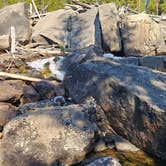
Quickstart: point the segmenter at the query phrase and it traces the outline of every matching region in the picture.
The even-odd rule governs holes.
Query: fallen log
[[[0,77],[8,77],[16,79],[25,80],[23,81],[37,82],[45,81],[48,82],[53,83],[53,82],[58,84],[58,82],[56,81],[47,80],[38,78],[31,77],[22,75],[9,73],[5,72],[0,72]]]

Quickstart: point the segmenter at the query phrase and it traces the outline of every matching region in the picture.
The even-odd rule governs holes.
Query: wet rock
[[[96,129],[95,116],[94,117],[95,111],[93,107],[85,105],[72,105],[65,107],[46,107],[42,109],[35,112],[32,110],[27,113],[16,118],[11,120],[4,128],[2,142],[0,152],[0,165],[9,166],[13,166],[14,162],[16,166],[20,166],[20,162],[21,164],[26,166],[37,165],[52,165],[56,164],[69,165],[73,164],[82,160],[92,147],[95,136]]]
[[[132,15],[130,15],[125,18],[123,25],[121,29],[125,55],[128,56],[136,56],[155,55],[160,55],[165,53],[164,49],[161,50],[161,46],[165,48],[166,48],[165,39],[164,40],[166,32],[165,34],[164,34],[161,29],[162,28],[160,24],[156,22],[148,15],[144,13],[140,13],[142,14]]]
[[[6,103],[0,102],[0,133],[3,129],[4,125],[8,122],[13,118],[16,117],[16,113],[17,115],[16,111],[16,107],[15,107],[9,103]]]
[[[115,4],[116,3],[109,3],[111,4],[106,4],[99,6],[99,17],[102,33],[103,41],[103,45],[106,50],[110,50],[112,52],[116,52],[121,51],[121,41],[119,29],[118,22],[118,13],[117,8]]]
[[[30,20],[29,20],[27,7],[25,3],[18,3],[16,4],[7,6],[0,10],[1,19],[0,20],[0,36],[3,35],[8,35],[10,34],[10,30],[11,26],[14,26],[16,31],[16,40],[22,43],[27,43],[29,41],[31,33]],[[20,23],[21,21],[21,25]]]
[[[103,110],[111,126],[117,134],[122,136],[138,147],[156,155],[159,157],[166,158],[166,153],[165,144],[166,140],[165,133],[166,129],[165,126],[166,118],[165,114],[166,108],[166,75],[163,73],[155,72],[147,68],[140,67],[132,65],[124,65],[116,63],[104,58],[100,58],[99,60],[92,60],[71,66],[67,73],[64,81],[66,90],[68,90],[70,96],[74,102],[79,103],[85,101],[88,97],[92,96],[97,102]]]

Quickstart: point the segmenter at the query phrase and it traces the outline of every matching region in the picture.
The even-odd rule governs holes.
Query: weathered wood
[[[11,52],[12,54],[16,52],[16,39],[15,28],[13,25],[10,30],[10,39],[11,47],[10,45],[11,49]]]
[[[40,17],[41,19],[39,12],[35,3],[34,0],[32,0],[32,3],[34,7],[36,13],[40,20]]]
[[[72,0],[73,3],[77,5],[79,5],[85,8],[90,9],[92,8],[90,5],[80,2],[76,0]]]
[[[49,14],[51,12],[49,12],[40,14],[39,13],[40,17],[43,17]],[[35,15],[30,16],[30,19],[33,19],[38,18],[38,15],[35,14]]]
[[[44,79],[36,78],[22,75],[9,73],[5,72],[0,72],[0,77],[8,77],[16,79],[24,80],[24,81],[39,82],[44,81],[56,84],[60,84],[56,81],[46,80]]]
[[[30,7],[29,12],[31,16],[33,14],[32,3],[30,3]]]
[[[19,50],[22,51],[23,51],[31,53],[38,53],[42,55],[56,55],[56,54],[60,55],[61,51],[60,49],[51,49],[53,50],[38,48],[29,48],[21,47],[17,47],[18,52]]]

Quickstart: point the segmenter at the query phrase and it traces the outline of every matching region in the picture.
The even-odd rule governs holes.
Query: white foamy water
[[[104,52],[103,57],[112,59],[117,60],[122,59],[122,57],[119,57],[115,56],[111,53],[105,53]]]
[[[59,60],[55,62],[55,60],[54,62],[55,57],[49,57],[51,58],[39,59],[32,62],[28,62],[27,64],[32,68],[38,70],[36,71],[40,71],[43,70],[46,66],[47,63],[50,71],[51,71],[52,75],[54,75],[58,80],[63,81],[65,75],[65,71],[62,70],[61,65],[62,67],[62,62],[64,58],[63,57],[59,57],[58,56]]]

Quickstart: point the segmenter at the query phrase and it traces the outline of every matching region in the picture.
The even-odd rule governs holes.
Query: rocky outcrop
[[[95,45],[101,48],[106,52],[110,51],[125,56],[144,56],[148,55],[152,56],[157,55],[161,55],[165,54],[166,46],[165,42],[166,36],[165,22],[159,20],[158,22],[151,16],[144,13],[138,14],[130,14],[130,13],[126,16],[124,15],[123,17],[119,15],[116,5],[113,3],[105,4],[98,7],[92,7],[86,11],[80,13],[72,10],[73,9],[63,9],[51,12],[39,21],[35,27],[32,37],[32,41],[39,43],[52,44],[56,44],[60,45],[63,49],[67,48],[70,50],[76,50],[85,48],[91,45]]]
[[[99,21],[98,14],[98,10],[97,8],[93,8],[84,13],[79,14],[72,18],[72,22],[71,37],[71,47],[73,50],[78,49],[82,49],[90,46],[91,45],[96,45],[99,47],[101,47],[101,33]]]
[[[155,55],[159,55],[165,53],[165,51],[162,51],[166,48],[165,39],[165,35],[162,31],[162,26],[154,20],[148,15],[143,13],[139,14],[133,15],[128,15],[127,18],[125,18],[121,28],[122,38],[124,48],[124,52],[126,56],[136,56]]]
[[[53,44],[57,43],[58,44],[61,46],[65,47],[66,44],[67,46],[68,38],[68,28],[70,28],[69,21],[72,16],[76,14],[71,10],[67,10],[61,9],[53,12],[51,12],[43,18],[35,25],[33,34],[32,35],[32,39],[33,41],[38,43]]]
[[[101,33],[98,15],[98,9],[94,7],[86,12],[78,14],[71,10],[63,10],[65,9],[58,10],[54,12],[49,13],[48,15],[40,20],[34,28],[34,31],[32,36],[32,40],[36,42],[41,43],[53,44],[57,43],[62,46],[70,49],[75,50],[85,48],[91,45],[96,45],[100,47],[101,45]]]
[[[17,118],[11,120],[4,128],[0,151],[0,165],[7,166],[13,166],[13,162],[17,166],[23,165],[27,166],[38,165],[69,165],[73,164],[82,160],[88,152],[92,146],[95,137],[95,133],[97,128],[95,122],[95,110],[93,106],[89,105],[71,105],[64,107],[44,107],[36,111],[32,110],[28,110],[26,114],[18,116]]]
[[[165,125],[166,118],[165,114],[166,104],[165,100],[166,96],[166,75],[162,73],[157,73],[150,70],[150,69],[139,67],[132,65],[124,65],[117,63],[112,62],[107,59],[103,58],[102,60],[101,58],[97,60],[90,60],[81,64],[73,65],[67,73],[65,81],[65,86],[73,100],[77,103],[83,102],[87,97],[92,96],[96,99],[98,104],[102,107],[112,127],[117,133],[133,143],[135,145],[140,148],[145,150],[158,156],[166,159],[165,140],[166,142],[165,133],[166,128]]]
[[[10,30],[11,26],[14,26],[16,31],[16,40],[20,42],[21,43],[27,43],[29,41],[31,33],[30,20],[29,20],[27,7],[25,3],[18,3],[13,5],[7,6],[4,8],[0,10],[1,19],[0,20],[0,36],[3,35],[8,35],[10,34]]]
[[[104,50],[108,50],[112,52],[116,52],[121,51],[121,39],[119,30],[118,21],[118,13],[117,8],[114,2],[110,4],[106,4],[99,6],[99,17],[101,28],[102,35],[103,41],[102,46],[103,44]]]

